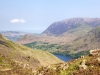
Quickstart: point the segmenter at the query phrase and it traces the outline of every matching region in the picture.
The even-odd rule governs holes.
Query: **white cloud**
[[[27,22],[23,19],[14,19],[9,22],[13,23],[23,23]]]

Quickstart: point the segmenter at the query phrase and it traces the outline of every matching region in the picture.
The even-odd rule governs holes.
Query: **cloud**
[[[27,22],[23,19],[14,19],[9,22],[13,23],[23,23]]]

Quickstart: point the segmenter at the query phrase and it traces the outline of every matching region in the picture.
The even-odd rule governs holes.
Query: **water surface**
[[[71,60],[71,57],[70,56],[66,56],[58,54],[54,54],[55,56],[62,60],[66,62],[66,61]]]

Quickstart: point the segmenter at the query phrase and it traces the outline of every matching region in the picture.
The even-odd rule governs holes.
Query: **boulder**
[[[79,66],[79,69],[87,69],[87,66],[85,64],[86,62],[85,58]]]

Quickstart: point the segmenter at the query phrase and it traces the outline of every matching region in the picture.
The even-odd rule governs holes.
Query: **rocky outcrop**
[[[100,50],[98,49],[94,49],[96,50],[90,50],[90,55],[93,56],[100,56]]]
[[[68,63],[60,63],[56,64],[47,66],[45,66],[38,69],[40,70],[32,72],[35,74],[33,75],[49,75],[53,74],[56,75],[56,72],[59,72],[60,70],[64,71],[68,69],[69,66]]]
[[[97,61],[100,65],[100,58],[98,56]]]
[[[83,70],[87,69],[87,66],[85,65],[86,61],[85,58],[84,61],[83,59],[80,66],[79,64],[79,70],[81,69],[85,69]]]

